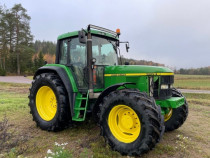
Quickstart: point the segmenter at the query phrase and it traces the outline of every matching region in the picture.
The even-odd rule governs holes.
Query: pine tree
[[[14,21],[15,43],[15,48],[14,50],[16,54],[17,73],[19,76],[21,71],[20,54],[22,52],[24,52],[24,49],[30,45],[33,39],[33,37],[31,34],[30,27],[29,23],[31,18],[26,14],[27,10],[24,8],[23,8],[21,4],[16,4],[11,10],[11,12],[14,17]]]
[[[37,60],[38,66],[37,64],[38,68],[44,65],[44,61],[43,54],[41,51],[38,55],[38,62]]]

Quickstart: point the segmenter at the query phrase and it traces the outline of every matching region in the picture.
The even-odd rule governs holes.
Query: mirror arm
[[[131,48],[129,46],[129,42],[127,41],[121,41],[118,43],[126,43],[126,50],[128,53],[128,49]]]
[[[119,43],[130,43],[127,41],[119,41]]]

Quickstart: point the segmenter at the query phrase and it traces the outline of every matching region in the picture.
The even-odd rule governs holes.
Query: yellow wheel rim
[[[173,112],[172,108],[170,108],[168,113],[164,115],[164,120],[165,122],[169,120],[170,119],[172,115],[172,110]]]
[[[46,86],[42,86],[38,91],[36,95],[36,106],[38,113],[43,120],[48,121],[49,121],[53,119],[56,113],[57,109],[57,102],[56,97],[53,91],[50,87]]]
[[[131,108],[125,105],[118,105],[114,107],[113,107],[110,112],[108,118],[108,123],[110,130],[116,139],[117,139],[121,142],[126,143],[130,143],[136,140],[138,137],[140,133],[141,129],[141,124],[138,116],[135,111]]]

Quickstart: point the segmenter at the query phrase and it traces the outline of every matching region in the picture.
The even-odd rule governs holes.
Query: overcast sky
[[[5,4],[10,9],[14,4],[21,3],[23,7],[27,9],[29,16],[31,16],[31,31],[35,38],[33,39],[56,41],[58,35],[84,28],[89,24],[93,24],[114,30],[117,28],[121,28],[121,41],[130,41],[130,48],[129,53],[125,53],[125,48],[121,46],[121,51],[124,56],[136,59],[149,60],[156,62],[162,63],[168,66],[179,68],[193,68],[210,66],[210,0],[56,0],[0,0],[1,5]]]

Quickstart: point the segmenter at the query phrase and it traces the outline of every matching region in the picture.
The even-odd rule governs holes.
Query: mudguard
[[[97,122],[97,116],[98,118],[97,113],[99,109],[99,105],[102,101],[104,97],[108,95],[110,92],[114,91],[120,87],[122,86],[126,88],[127,83],[128,84],[132,84],[135,85],[136,83],[129,82],[125,82],[123,83],[115,84],[105,89],[99,96],[96,102],[95,103],[95,104],[92,111],[93,116],[96,122]]]
[[[71,84],[68,76],[66,72],[62,67],[52,66],[44,66],[40,68],[36,71],[36,72],[34,76],[34,78],[38,75],[42,73],[54,73],[58,75],[62,81],[65,87],[68,94],[69,103],[71,115],[72,118],[74,115],[74,111],[75,95],[76,97],[75,93],[73,93],[72,85]]]

